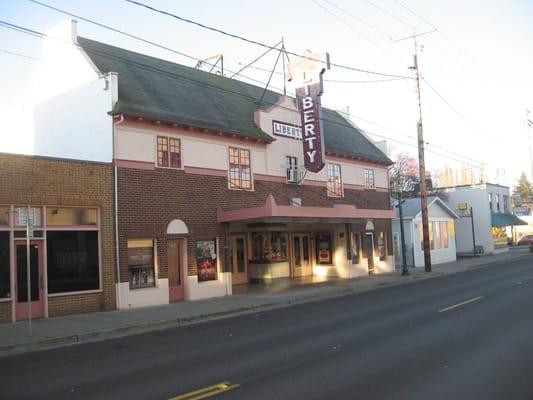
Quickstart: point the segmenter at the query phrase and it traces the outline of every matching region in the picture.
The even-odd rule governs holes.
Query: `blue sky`
[[[151,5],[190,19],[269,44],[274,44],[284,37],[287,49],[300,54],[305,49],[329,52],[334,63],[398,75],[410,75],[408,67],[412,62],[412,41],[391,43],[390,38],[401,38],[416,31],[438,30],[421,38],[420,70],[437,94],[426,84],[422,85],[423,110],[426,140],[430,143],[426,158],[429,169],[439,168],[446,164],[456,167],[469,164],[477,171],[483,161],[490,180],[512,185],[522,170],[529,171],[527,131],[524,122],[524,108],[533,109],[531,89],[533,85],[533,28],[530,22],[533,11],[533,1],[346,0],[312,0],[256,2],[231,0],[194,2],[153,0],[141,0]],[[223,53],[226,72],[236,70],[262,53],[264,49],[147,10],[121,0],[85,1],[43,0],[43,2],[151,40],[198,58]],[[414,84],[408,80],[361,83],[339,83],[332,80],[353,81],[380,80],[379,76],[333,67],[325,76],[324,106],[341,109],[348,107],[354,121],[367,131],[377,134],[376,139],[387,138],[397,151],[408,151],[415,155],[416,116]],[[30,118],[32,90],[39,66],[37,61],[0,53],[0,86],[0,117],[6,122],[0,151],[27,152],[31,145],[31,138],[24,121]],[[0,4],[0,19],[39,31],[44,31],[68,17],[25,0],[3,0]],[[79,20],[79,35],[193,66],[195,62]],[[40,58],[42,40],[0,27],[0,49]],[[248,69],[242,74],[265,83],[270,73],[257,69]],[[270,70],[277,54],[271,53],[255,65]],[[275,74],[272,83],[275,88],[282,88],[282,74]],[[13,130],[22,130],[15,137]]]

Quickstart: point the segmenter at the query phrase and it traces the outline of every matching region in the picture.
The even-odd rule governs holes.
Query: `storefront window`
[[[93,208],[67,208],[49,207],[46,211],[46,221],[47,225],[53,225],[57,226],[66,225],[86,225],[97,226],[97,209]]]
[[[251,236],[252,242],[252,262],[262,262],[283,261],[287,260],[287,233],[281,232],[252,232]]]
[[[332,252],[333,248],[332,243],[332,238],[330,233],[326,233],[322,234],[318,234],[315,236],[316,250],[316,264],[327,264],[332,265]]]
[[[7,206],[0,206],[0,226],[5,226],[9,225],[9,207]]]
[[[380,232],[378,238],[378,247],[379,257],[381,261],[387,260],[386,259],[386,245],[385,234],[384,232]]]
[[[96,290],[100,288],[99,275],[98,232],[94,231],[49,231],[47,234],[47,259],[48,293],[61,293],[91,290]]]
[[[28,213],[28,207],[17,207],[15,210],[15,225],[25,227],[27,219]],[[34,222],[34,226],[42,226],[42,212],[41,208],[30,207],[29,212],[30,210],[30,215],[33,219]]]
[[[217,252],[216,239],[210,240],[204,240],[196,242],[196,254],[197,270],[198,282],[201,282],[215,280],[217,279]]]
[[[10,261],[9,232],[0,232],[0,298],[10,298]]]
[[[155,287],[155,269],[154,242],[150,239],[133,239],[128,241],[128,258],[129,280],[130,289],[135,289],[151,287]]]

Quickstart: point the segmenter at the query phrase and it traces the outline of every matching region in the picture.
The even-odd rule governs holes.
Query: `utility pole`
[[[421,96],[420,87],[420,75],[418,65],[418,56],[417,37],[434,32],[435,30],[422,33],[415,33],[407,37],[396,40],[394,41],[398,41],[412,38],[414,42],[414,65],[410,69],[414,70],[416,84],[418,108],[417,135],[418,139],[418,152],[419,164],[420,186],[421,212],[422,216],[423,238],[424,262],[426,272],[431,272],[431,256],[430,251],[429,228],[428,219],[427,196],[426,176],[424,147]]]
[[[526,120],[525,120],[527,128],[528,141],[529,147],[530,169],[530,181],[533,181],[533,155],[532,150],[531,135],[531,131],[530,129],[533,124],[533,122],[530,118],[530,111],[531,110],[527,109],[525,110],[526,116]]]

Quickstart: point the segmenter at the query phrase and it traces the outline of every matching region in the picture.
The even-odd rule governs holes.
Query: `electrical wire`
[[[19,53],[6,50],[2,49],[0,49],[0,52],[11,55],[16,56],[23,58],[29,59],[35,61],[42,61],[41,59],[37,58],[27,55]]]
[[[202,23],[191,20],[163,10],[159,9],[138,1],[132,0],[124,0],[124,1],[170,17],[180,20],[180,21],[195,25],[214,32],[252,44],[267,48],[273,48],[270,45],[238,35],[224,31],[220,29],[209,26]],[[378,76],[410,78],[405,76],[386,73],[340,64],[332,63],[329,64],[336,67],[354,71],[364,73],[378,75]],[[314,59],[310,57],[289,51],[285,53],[298,57],[308,59],[312,61],[323,62],[322,60]],[[36,0],[29,0],[32,1]]]
[[[228,93],[235,96],[257,101],[258,99],[248,95],[209,84],[189,78],[149,65],[137,62],[103,51],[88,49],[87,52],[105,56],[134,66],[138,68],[147,70],[161,74],[175,79],[185,81],[200,86]],[[0,20],[0,24],[11,29],[34,36],[40,37],[41,39],[48,38],[75,45],[84,50],[82,46],[65,40],[48,36],[44,33]],[[371,135],[416,148],[416,144],[402,141],[392,137],[383,135],[373,132],[367,131],[357,127],[361,131]],[[469,166],[479,168],[468,162],[428,149],[427,151],[445,158],[459,162]],[[354,127],[346,121],[342,123],[324,118],[321,119],[332,124],[352,128]],[[273,102],[264,101],[264,104],[271,105],[276,105],[279,107],[293,112],[294,110],[288,107],[282,106]],[[479,164],[487,165],[486,163],[478,162]],[[427,141],[426,144],[431,145]]]

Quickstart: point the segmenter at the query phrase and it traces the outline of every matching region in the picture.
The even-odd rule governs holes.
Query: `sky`
[[[139,0],[146,4],[233,34],[271,45],[278,43],[283,38],[287,51],[299,54],[308,49],[314,52],[328,52],[333,66],[324,75],[323,105],[330,108],[348,110],[352,120],[376,140],[386,140],[393,155],[406,151],[416,157],[417,98],[414,79],[392,79],[381,74],[414,77],[412,69],[414,44],[412,39],[396,40],[418,33],[433,32],[418,36],[418,65],[422,76],[421,91],[427,170],[436,170],[448,166],[458,169],[466,166],[477,175],[483,168],[490,182],[513,186],[521,173],[531,171],[525,108],[533,109],[533,45],[533,0],[304,0],[259,2],[239,0],[170,1],[162,0]],[[78,35],[194,67],[196,60],[224,54],[224,75],[229,76],[265,52],[265,48],[202,28],[121,0],[91,1],[41,0],[46,4],[150,40],[193,57],[188,58],[79,20]],[[0,117],[3,123],[0,132],[0,151],[26,153],[32,152],[32,130],[33,88],[39,76],[43,40],[0,26]],[[26,0],[1,0],[0,5],[0,20],[43,32],[69,17]],[[265,86],[278,54],[271,51],[236,78],[261,86]],[[280,91],[283,87],[282,65],[278,63],[269,88]],[[295,89],[287,84],[288,93]],[[357,72],[354,68],[372,73]]]

